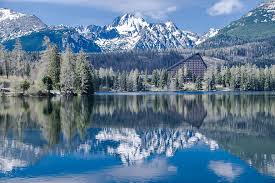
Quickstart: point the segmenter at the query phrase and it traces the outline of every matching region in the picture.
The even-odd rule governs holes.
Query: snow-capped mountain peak
[[[172,21],[168,21],[164,23],[149,23],[143,18],[135,14],[129,14],[129,13],[116,18],[111,25],[107,26],[106,31],[115,30],[117,33],[117,35],[107,39],[100,36],[96,43],[99,44],[102,49],[108,51],[134,49],[155,49],[178,48],[183,48],[190,47],[194,46],[194,41],[189,38],[189,34],[187,35],[175,25]]]
[[[166,27],[175,27],[175,25],[172,21],[169,21],[165,22]]]
[[[138,16],[134,14],[127,13],[127,14],[121,16],[116,18],[110,26],[108,26],[108,28],[109,30],[115,28],[120,33],[118,34],[126,35],[135,33],[140,31],[144,28],[149,26],[149,22],[148,24],[143,18]]]
[[[12,39],[23,36],[24,35],[30,34],[32,32],[40,30],[47,27],[40,19],[33,15],[29,15],[13,11],[14,10],[4,8],[0,8],[0,39],[5,40]]]

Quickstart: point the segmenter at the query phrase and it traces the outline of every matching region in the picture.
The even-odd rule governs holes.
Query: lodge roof
[[[182,63],[186,62],[187,61],[192,60],[194,57],[199,56],[205,67],[207,68],[207,66],[202,57],[200,54],[201,53],[198,53],[194,54],[191,56],[185,59],[183,59],[175,64],[167,68],[167,72],[168,71],[176,67]]]

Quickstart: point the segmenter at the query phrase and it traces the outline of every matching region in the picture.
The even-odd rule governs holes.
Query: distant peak
[[[166,24],[165,25],[168,27],[175,26],[175,25],[172,21],[168,21],[164,23]]]
[[[142,16],[140,14],[136,13],[127,13],[123,15],[120,17],[129,18],[142,18]]]
[[[109,29],[112,28],[116,28],[119,33],[122,34],[132,34],[139,31],[144,28],[150,25],[138,14],[136,13],[127,13],[123,15],[116,18],[113,22],[109,27]]]
[[[140,22],[145,22],[145,21],[140,14],[134,13],[127,13],[125,14],[120,16],[115,19],[113,23],[114,26],[125,24],[128,24],[139,21]]]

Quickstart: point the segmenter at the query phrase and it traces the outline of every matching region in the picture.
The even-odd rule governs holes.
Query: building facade
[[[167,69],[167,71],[173,75],[180,69],[185,67],[187,70],[187,72],[191,74],[191,76],[199,77],[203,77],[206,70],[207,70],[207,66],[203,59],[199,53],[197,53],[186,59],[180,61]]]

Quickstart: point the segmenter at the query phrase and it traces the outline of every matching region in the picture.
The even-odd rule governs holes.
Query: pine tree
[[[0,62],[2,67],[3,65],[2,70],[3,73],[1,74],[5,74],[7,78],[9,77],[10,69],[10,64],[9,60],[7,56],[6,50],[5,50],[3,45],[1,43],[0,46]]]
[[[184,87],[185,76],[184,75],[184,68],[180,68],[178,71],[178,75],[179,89],[183,89]]]
[[[63,55],[61,65],[61,76],[60,74],[61,91],[62,91],[66,94],[71,94],[75,92],[75,86],[76,76],[74,67],[75,67],[74,59],[72,51],[70,47],[67,47],[65,52]]]
[[[127,78],[126,72],[122,72],[119,78],[120,91],[127,91],[127,79],[126,76]]]
[[[139,86],[141,85],[139,85],[140,79],[140,75],[138,69],[135,69],[132,75],[133,89],[133,91],[139,91],[140,90]]]
[[[118,91],[120,86],[119,85],[119,81],[120,75],[116,75],[114,79],[113,89],[116,91]]]
[[[75,69],[76,78],[75,76],[76,88],[76,90],[81,93],[81,88],[82,82],[81,84],[82,79],[83,67],[84,61],[86,61],[85,55],[83,51],[81,50],[79,54],[78,54],[76,58]]]
[[[272,91],[275,91],[275,65],[272,65],[270,69],[271,71],[271,85]]]
[[[156,87],[158,87],[159,78],[159,74],[158,70],[153,70],[152,75],[152,84]]]
[[[204,80],[206,83],[206,87],[209,92],[211,89],[211,80],[212,74],[210,69],[208,69],[204,75]]]
[[[178,71],[177,71],[174,77],[174,80],[175,84],[174,82],[175,88],[177,91],[179,88],[179,75]]]
[[[146,68],[144,76],[144,84],[147,85],[148,85],[149,80],[148,77],[148,72]]]
[[[27,77],[30,77],[31,72],[31,68],[30,63],[26,63],[25,74]]]
[[[220,85],[223,84],[223,80],[221,72],[221,71],[220,67],[218,70],[217,68],[216,77],[216,83]]]
[[[12,50],[12,55],[13,59],[12,60],[14,61],[13,64],[14,73],[18,76],[22,76],[23,77],[25,72],[23,71],[25,70],[24,65],[24,58],[25,52],[23,50],[22,45],[20,39],[16,39],[13,51]]]
[[[258,89],[256,90],[260,91],[264,91],[265,87],[265,83],[266,81],[265,77],[264,70],[261,69],[259,74],[258,85]]]
[[[78,55],[76,61],[76,88],[80,93],[81,94],[89,95],[94,93],[93,81],[91,71],[85,54],[82,50]]]
[[[211,80],[210,84],[210,88],[211,90],[215,90],[216,88],[216,80],[214,72],[212,72]]]
[[[60,89],[60,64],[61,66],[60,62],[60,58],[57,47],[56,45],[50,45],[47,49],[46,54],[48,54],[48,76],[51,77],[53,83],[53,87],[57,89]]]
[[[165,70],[161,70],[160,73],[159,83],[159,87],[162,89],[164,89],[167,83],[167,75]]]
[[[230,68],[226,67],[226,72],[225,77],[224,81],[225,79],[225,85],[228,87],[232,86],[231,85],[232,77]]]
[[[198,90],[202,90],[203,89],[202,84],[202,80],[199,76],[196,81],[196,89]]]
[[[266,67],[264,71],[265,75],[265,78],[264,91],[270,91],[271,89],[271,70],[270,72],[269,68]]]
[[[240,83],[240,89],[244,91],[248,90],[248,82],[247,71],[246,67],[248,66],[243,66],[241,67],[241,71],[240,76],[241,74]]]
[[[47,90],[49,96],[51,90],[53,89],[53,83],[51,77],[47,76],[44,76],[42,79],[42,81]]]
[[[21,90],[22,88],[23,95],[24,95],[26,91],[30,88],[30,83],[26,80],[24,80],[20,85]]]

